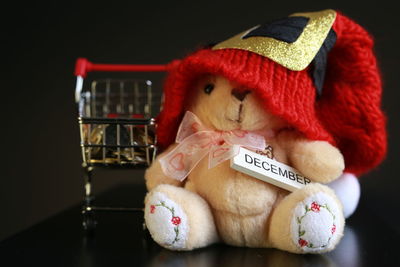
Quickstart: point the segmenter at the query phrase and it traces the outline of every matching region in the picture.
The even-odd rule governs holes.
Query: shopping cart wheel
[[[95,219],[91,217],[86,217],[83,222],[83,226],[86,231],[93,231],[95,228],[97,223]]]
[[[97,222],[95,219],[94,213],[89,211],[85,211],[84,209],[83,214],[83,227],[86,233],[93,233],[94,229],[95,230],[97,223]]]

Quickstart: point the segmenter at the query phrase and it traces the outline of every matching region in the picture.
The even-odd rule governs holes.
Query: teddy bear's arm
[[[163,156],[169,152],[174,148],[176,147],[176,144],[174,144],[169,147],[163,153],[159,154],[148,169],[146,170],[145,175],[146,186],[149,191],[155,187],[160,184],[169,184],[177,186],[181,186],[182,182],[179,181],[171,178],[167,177],[162,170],[161,165],[159,161],[159,158]]]
[[[308,140],[295,131],[284,131],[278,135],[278,142],[284,147],[287,152],[290,163],[294,168],[298,169],[301,173],[315,182],[324,183],[328,183],[338,178],[343,172],[345,165],[343,156],[337,148],[325,141],[314,141]]]

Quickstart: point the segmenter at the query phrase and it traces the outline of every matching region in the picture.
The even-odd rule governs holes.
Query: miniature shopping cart
[[[83,213],[83,225],[86,230],[92,230],[96,223],[94,219],[94,211],[141,211],[141,208],[112,207],[105,207],[95,206],[92,185],[93,170],[98,167],[121,168],[145,168],[149,166],[156,156],[157,150],[157,141],[155,131],[156,126],[154,117],[160,109],[161,103],[161,95],[152,92],[152,82],[148,80],[104,78],[96,79],[86,79],[88,72],[158,72],[167,70],[165,65],[127,65],[105,64],[94,64],[83,58],[79,58],[76,63],[75,71],[76,81],[75,101],[78,107],[78,114],[81,150],[83,161],[82,165],[85,173]]]

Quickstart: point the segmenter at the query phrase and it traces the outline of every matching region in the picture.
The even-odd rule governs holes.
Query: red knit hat
[[[386,154],[386,141],[385,118],[380,108],[381,96],[381,82],[373,49],[373,41],[370,35],[358,24],[339,13],[335,13],[330,30],[334,32],[336,41],[327,56],[328,60],[322,95],[318,97],[315,79],[312,74],[316,66],[308,65],[302,70],[296,70],[278,60],[250,50],[234,48],[212,49],[201,49],[181,60],[172,61],[164,88],[165,99],[162,111],[157,119],[158,123],[157,137],[162,150],[174,142],[177,129],[184,114],[184,103],[189,91],[199,76],[207,73],[221,75],[253,90],[268,111],[284,119],[311,140],[325,140],[338,147],[345,157],[346,171],[359,175],[378,165]]]

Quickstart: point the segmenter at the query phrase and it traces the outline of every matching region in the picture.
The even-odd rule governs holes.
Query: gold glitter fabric
[[[285,67],[291,70],[298,71],[304,70],[312,61],[323,44],[336,18],[336,11],[328,9],[319,12],[299,13],[292,14],[291,16],[298,16],[310,18],[303,31],[295,42],[289,43],[268,37],[250,37],[245,39],[241,38],[259,26],[254,27],[214,46],[213,50],[230,48],[246,50],[268,58]]]

